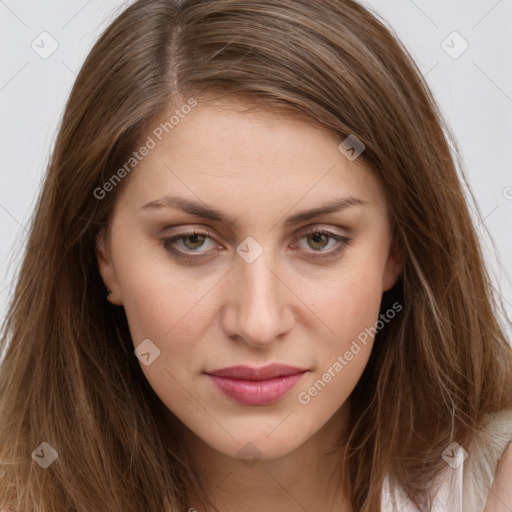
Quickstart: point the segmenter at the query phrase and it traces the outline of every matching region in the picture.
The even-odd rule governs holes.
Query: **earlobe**
[[[95,246],[95,252],[98,270],[105,286],[105,296],[108,301],[115,305],[122,305],[122,301],[120,299],[115,272],[109,250],[106,228],[102,228],[96,237]]]
[[[388,255],[385,268],[383,275],[383,281],[382,283],[383,287],[382,292],[387,291],[393,287],[397,281],[403,270],[404,262],[404,256],[403,251],[396,240],[397,239],[393,239]]]

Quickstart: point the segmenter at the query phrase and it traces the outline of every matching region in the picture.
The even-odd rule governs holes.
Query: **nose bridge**
[[[242,257],[238,258],[234,275],[233,296],[234,303],[230,305],[234,310],[235,319],[231,329],[231,334],[240,336],[247,342],[256,346],[264,345],[269,343],[281,334],[290,328],[292,316],[291,312],[284,301],[287,294],[283,293],[283,284],[272,269],[274,260],[270,255],[270,249],[267,249],[252,262],[248,262]]]

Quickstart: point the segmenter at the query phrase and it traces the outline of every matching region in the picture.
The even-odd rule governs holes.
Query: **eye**
[[[331,258],[340,255],[346,248],[350,241],[349,238],[325,229],[316,228],[301,234],[296,240],[306,239],[308,246],[313,248],[313,252],[306,250],[309,254],[305,256],[310,259],[325,258]],[[324,250],[333,240],[333,243],[328,250]]]
[[[172,237],[163,239],[162,244],[166,250],[181,258],[192,260],[197,260],[202,256],[190,256],[187,251],[203,254],[206,252],[197,250],[205,246],[205,242],[207,239],[212,240],[211,233],[206,230],[202,230],[194,229],[187,233],[181,233]],[[184,250],[176,248],[176,242],[183,242]]]
[[[210,252],[210,251],[200,249],[208,246],[207,242],[210,241],[211,248],[221,248],[215,244],[212,239],[212,234],[207,230],[202,230],[196,228],[187,233],[183,232],[172,237],[162,239],[162,244],[166,250],[175,255],[179,258],[198,261]],[[349,243],[350,239],[334,232],[324,229],[317,228],[304,232],[293,241],[293,246],[297,245],[297,241],[306,239],[309,246],[312,250],[304,249],[305,257],[309,259],[313,259],[322,258],[326,259],[335,257],[341,254]],[[325,247],[329,246],[329,242],[334,242],[329,250],[325,250]],[[180,249],[176,246],[181,244]]]

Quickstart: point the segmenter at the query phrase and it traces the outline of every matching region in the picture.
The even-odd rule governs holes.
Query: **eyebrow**
[[[232,216],[220,210],[207,205],[177,196],[166,196],[156,200],[152,201],[143,205],[140,209],[141,211],[164,208],[171,208],[180,209],[185,212],[196,216],[225,223],[234,227],[239,227],[238,221]],[[326,214],[337,212],[353,206],[359,206],[369,204],[368,202],[354,197],[336,198],[335,199],[319,207],[299,212],[288,217],[285,221],[285,226],[291,226],[317,217]]]

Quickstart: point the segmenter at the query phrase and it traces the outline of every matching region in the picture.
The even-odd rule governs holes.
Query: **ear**
[[[103,227],[99,232],[96,238],[95,249],[95,253],[99,272],[102,278],[104,285],[112,292],[106,296],[106,297],[113,305],[122,305],[119,288],[115,271],[111,257],[109,244],[107,228]]]
[[[403,270],[404,262],[404,258],[403,251],[395,237],[392,238],[389,251],[383,274],[382,289],[383,292],[392,288],[395,284]]]

